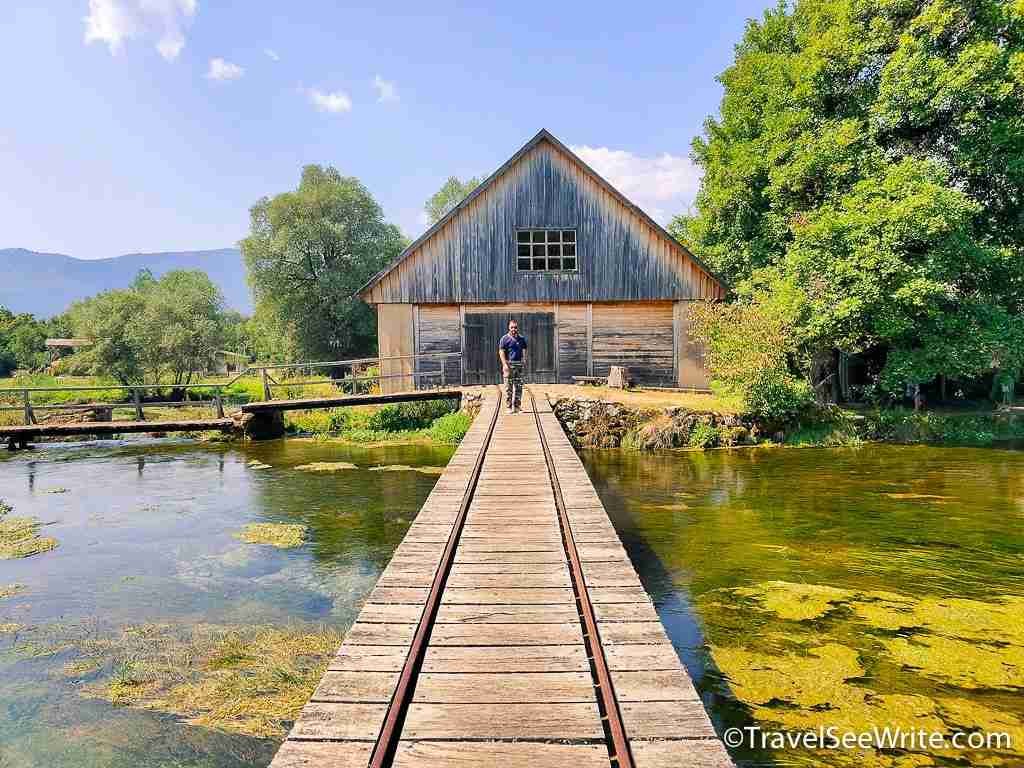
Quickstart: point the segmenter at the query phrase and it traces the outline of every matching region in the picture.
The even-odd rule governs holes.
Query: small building
[[[512,317],[529,340],[528,382],[572,382],[574,376],[606,376],[613,365],[627,366],[633,378],[641,384],[704,388],[708,384],[699,349],[688,339],[687,314],[691,302],[723,298],[725,285],[681,244],[546,130],[542,130],[458,205],[359,290],[362,299],[376,308],[382,370],[384,391],[412,388],[411,373],[439,373],[439,360],[413,360],[407,356],[440,353],[462,353],[447,360],[444,373],[446,383],[495,384],[501,377],[496,345]],[[438,381],[419,377],[420,386]]]
[[[44,343],[48,354],[49,361],[51,364],[61,357],[75,353],[80,349],[86,348],[93,345],[93,341],[89,339],[63,338],[47,338]]]
[[[212,369],[209,373],[224,375],[238,373],[247,368],[250,361],[247,354],[223,350],[219,350],[214,353]]]

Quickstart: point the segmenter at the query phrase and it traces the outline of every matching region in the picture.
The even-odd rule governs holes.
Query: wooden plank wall
[[[380,304],[378,308],[378,333],[379,355],[383,358],[394,356],[414,354],[413,306],[404,304]],[[399,378],[381,378],[381,393],[392,393],[414,389],[412,374],[413,370],[413,359],[388,361],[382,360],[380,366],[382,376],[407,375]]]
[[[723,288],[687,254],[684,249],[623,203],[569,155],[545,140],[533,147],[454,217],[363,295],[367,302],[432,303],[511,302],[545,301],[576,302],[639,299],[678,299],[721,298]],[[575,273],[542,274],[516,271],[515,230],[521,227],[576,228],[580,269]]]
[[[417,308],[416,338],[417,354],[452,353],[461,352],[461,325],[460,310],[457,305],[422,305]],[[458,358],[448,358],[445,363],[445,377],[448,384],[461,383],[461,365]],[[439,360],[416,360],[417,372],[439,371],[441,364]],[[440,383],[439,377],[420,379],[420,386],[434,385]]]
[[[644,302],[640,303],[595,303],[592,308],[593,338],[593,376],[607,376],[611,365],[627,365],[632,376],[641,383],[674,386],[676,382],[675,372],[674,313],[672,302]]]
[[[571,384],[573,376],[588,376],[588,304],[559,304],[558,309],[558,335],[559,381]]]
[[[625,365],[640,384],[707,388],[707,377],[702,362],[701,350],[688,339],[686,312],[690,302],[665,302],[560,303],[557,308],[558,326],[556,336],[559,382],[571,383],[573,376],[606,376],[612,365]],[[415,315],[415,348],[417,354],[461,352],[463,344],[462,318],[477,312],[556,312],[554,303],[522,302],[509,304],[445,305],[418,305],[414,314],[410,305],[390,305],[405,308],[390,315],[383,314],[380,334],[381,352],[393,345],[394,327],[405,312]],[[446,363],[446,382],[452,385],[461,381],[460,361],[453,358]],[[416,367],[419,372],[439,370],[439,361],[419,360]],[[387,316],[390,326],[386,330],[383,319]],[[421,383],[438,383],[424,379]]]

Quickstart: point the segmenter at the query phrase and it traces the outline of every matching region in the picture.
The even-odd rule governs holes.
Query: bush
[[[706,449],[715,446],[718,442],[719,436],[718,431],[713,425],[699,422],[693,426],[690,432],[688,442],[691,447]]]
[[[428,428],[436,420],[446,415],[454,413],[456,409],[455,400],[431,400],[416,402],[395,404],[382,407],[371,416],[366,425],[369,430],[396,432]]]
[[[472,417],[464,412],[454,412],[442,416],[434,420],[428,432],[429,437],[435,441],[450,444],[459,444],[472,424]]]
[[[719,304],[709,302],[695,305],[691,310],[691,336],[705,348],[705,363],[710,373],[712,390],[720,397],[738,400],[743,411],[759,418],[775,421],[786,420],[806,409],[814,399],[810,384],[793,373],[791,358],[795,348],[794,335],[791,324],[780,311],[758,303]]]

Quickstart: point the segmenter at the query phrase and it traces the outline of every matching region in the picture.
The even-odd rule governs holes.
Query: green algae
[[[0,519],[0,559],[12,559],[28,557],[54,549],[57,545],[57,541],[51,537],[45,537],[38,534],[41,524],[36,518],[6,516]]]
[[[755,600],[761,609],[775,614],[783,619],[801,621],[819,618],[836,608],[840,604],[850,599],[853,593],[848,590],[822,585],[792,583],[780,581],[772,581],[745,588],[736,588],[730,591],[735,595]]]
[[[439,475],[443,473],[445,469],[444,467],[428,466],[389,465],[388,465],[369,467],[369,471],[384,472],[393,472],[412,471],[432,475]]]
[[[295,467],[296,470],[318,472],[332,472],[356,469],[358,468],[356,464],[348,462],[314,462],[301,465]]]
[[[17,583],[7,585],[5,586],[0,586],[0,599],[9,598],[21,593],[26,589],[24,585]]]
[[[1013,754],[1024,741],[1024,727],[1014,705],[1007,711],[997,692],[1018,693],[1024,685],[1024,597],[1005,595],[986,600],[929,596],[919,598],[883,590],[857,590],[821,585],[774,581],[707,593],[701,600],[702,611],[720,628],[735,626],[734,638],[747,638],[742,645],[715,644],[710,648],[713,661],[728,682],[730,695],[746,706],[756,721],[792,731],[808,731],[831,727],[858,734],[874,729],[891,728],[949,734],[967,729],[1016,734],[1008,748],[984,751],[985,764],[1002,765],[1000,754]],[[755,633],[743,632],[742,622],[727,623],[723,616],[742,616],[751,604],[765,617]],[[934,763],[894,762],[896,756],[875,751],[848,765],[930,765]],[[993,707],[948,693],[956,689],[996,696]],[[809,765],[847,766],[847,757],[837,753],[820,763],[805,753]],[[976,756],[966,748],[941,752],[944,757]],[[932,680],[932,689],[913,680]]]
[[[242,531],[235,534],[236,537],[248,543],[269,545],[279,548],[292,548],[302,546],[305,542],[309,528],[301,524],[275,523],[254,523],[246,526]]]
[[[896,662],[929,678],[964,689],[994,689],[1012,690],[1024,688],[1024,647],[1015,645],[992,645],[940,636],[919,635],[911,638],[895,637],[881,640],[888,654]]]
[[[104,699],[117,706],[169,713],[192,725],[261,738],[281,738],[311,695],[341,642],[341,633],[327,627],[278,627],[252,626],[230,627],[202,625],[184,628],[162,623],[121,628],[121,633],[93,640],[75,649],[91,655],[83,658],[77,675],[94,673],[98,669],[108,670],[102,678],[80,688],[82,696]]]

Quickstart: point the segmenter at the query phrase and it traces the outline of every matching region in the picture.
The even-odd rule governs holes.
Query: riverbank
[[[1024,439],[1024,414],[1006,411],[978,412],[932,411],[915,412],[907,409],[854,410],[835,407],[821,408],[788,422],[770,423],[747,414],[682,405],[647,407],[628,404],[617,398],[575,396],[550,398],[554,412],[575,446],[579,448],[622,448],[642,451],[772,445],[799,447],[829,447],[852,446],[874,442],[901,444],[936,444],[986,446],[1002,441]]]
[[[398,443],[433,443],[457,446],[467,432],[480,405],[481,395],[469,392],[463,396],[461,403],[454,400],[441,400],[404,403],[382,406],[362,406],[317,410],[287,412],[284,417],[288,434],[367,445]]]

